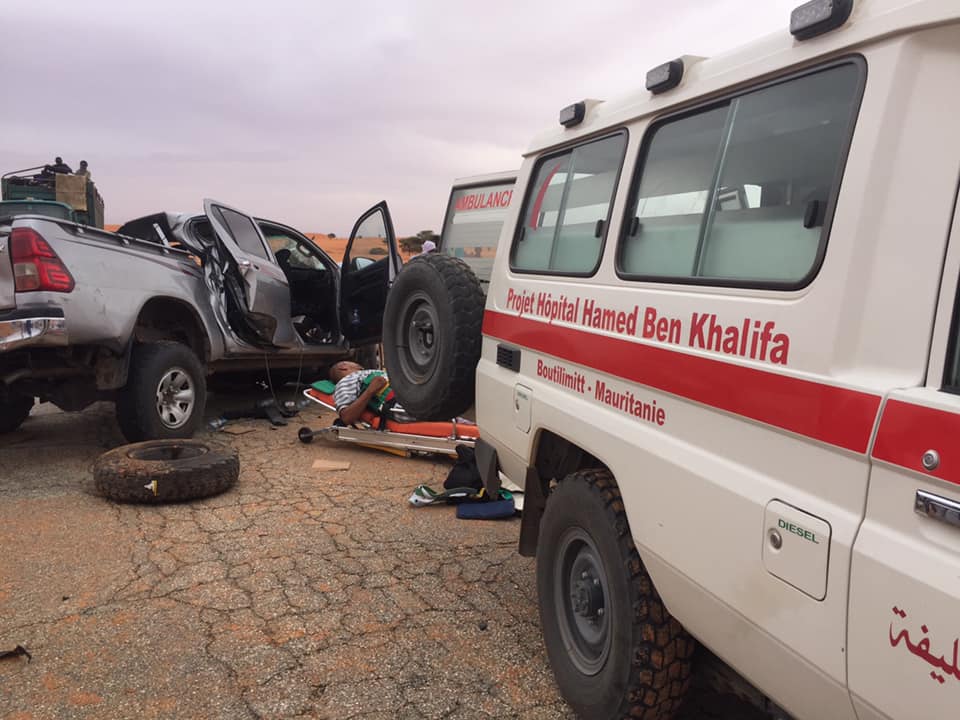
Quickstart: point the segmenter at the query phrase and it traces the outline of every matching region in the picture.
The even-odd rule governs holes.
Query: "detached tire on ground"
[[[608,470],[585,470],[568,475],[548,497],[540,529],[537,556],[537,584],[541,622],[550,663],[561,693],[580,717],[602,720],[625,717],[659,720],[672,717],[681,704],[689,683],[694,641],[665,608],[635,549],[618,487]]]
[[[157,439],[190,438],[202,423],[206,402],[206,381],[202,364],[190,348],[178,342],[164,341],[138,345],[134,347],[126,386],[119,393],[116,404],[117,419],[124,437],[131,442]]]
[[[399,402],[408,413],[421,420],[448,420],[463,413],[473,405],[475,369],[480,357],[482,323],[485,299],[480,283],[467,264],[453,257],[434,253],[412,259],[400,272],[388,294],[383,326],[383,350],[390,381]]]
[[[176,439],[147,441],[119,447],[104,454],[94,463],[94,487],[99,494],[116,501],[154,504],[183,501],[208,497],[224,492],[235,484],[239,475],[239,460],[237,451],[233,448],[200,440]]]
[[[0,399],[0,434],[9,433],[19,428],[29,415],[34,404],[34,398],[20,395],[10,395],[5,399]]]

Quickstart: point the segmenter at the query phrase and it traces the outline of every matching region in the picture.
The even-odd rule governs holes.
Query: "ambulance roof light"
[[[583,100],[563,108],[559,114],[559,123],[566,128],[571,128],[581,123],[585,117],[586,109],[586,104]]]
[[[790,32],[797,40],[802,41],[815,37],[833,30],[844,24],[852,12],[853,0],[811,0],[793,9],[791,14],[790,25]]]
[[[679,84],[682,78],[684,70],[684,62],[682,58],[679,58],[655,67],[649,71],[646,76],[646,89],[654,94],[659,94],[675,87]]]

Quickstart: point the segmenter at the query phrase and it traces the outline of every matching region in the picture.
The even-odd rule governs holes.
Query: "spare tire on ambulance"
[[[517,171],[511,171],[454,180],[437,251],[413,258],[398,275],[388,295],[383,325],[383,354],[393,387],[400,403],[408,413],[423,420],[444,420],[463,414],[473,406],[475,369],[480,356],[482,322],[486,288],[489,283],[499,237],[512,200]]]

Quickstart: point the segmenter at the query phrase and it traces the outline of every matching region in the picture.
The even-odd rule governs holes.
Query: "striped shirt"
[[[361,394],[363,390],[363,381],[372,374],[386,374],[379,370],[368,369],[356,371],[344,377],[336,384],[334,392],[334,399],[336,407],[338,413],[353,403]]]

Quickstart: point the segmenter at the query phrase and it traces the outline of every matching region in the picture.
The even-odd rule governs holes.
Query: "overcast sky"
[[[57,153],[74,168],[85,158],[105,200],[108,224],[160,210],[200,211],[202,197],[211,197],[307,231],[348,233],[356,217],[380,199],[388,200],[399,235],[439,228],[453,178],[514,168],[533,133],[555,122],[559,108],[585,97],[609,99],[642,87],[647,69],[682,54],[714,55],[771,32],[787,32],[790,10],[802,0],[597,0],[582,2],[528,0],[454,2],[450,0],[331,2],[327,0],[163,0],[88,0],[79,3],[36,0],[1,3],[4,110],[0,115],[0,172],[50,162]]]

